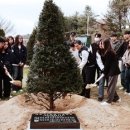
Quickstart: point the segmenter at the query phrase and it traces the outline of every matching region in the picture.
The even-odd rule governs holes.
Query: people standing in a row
[[[23,37],[21,35],[17,35],[15,38],[15,43],[12,47],[11,49],[12,53],[12,58],[13,56],[12,60],[13,74],[13,78],[16,80],[20,80],[22,83],[23,75],[23,68],[26,62],[27,54],[27,50],[25,46],[23,44]],[[14,92],[16,91],[16,92],[22,89],[22,86],[21,88],[17,86],[13,85],[12,87]]]

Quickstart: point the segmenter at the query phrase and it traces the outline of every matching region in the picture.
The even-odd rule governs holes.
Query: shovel
[[[22,86],[22,82],[19,80],[14,80],[10,73],[8,71],[6,67],[4,66],[5,71],[7,76],[11,79],[10,83],[18,87],[21,87]]]
[[[88,89],[95,87],[97,87],[97,84],[96,84],[99,80],[100,82],[100,78],[101,80],[104,76],[104,74],[100,74],[102,75],[94,82],[96,83],[91,84],[87,84],[85,88]]]

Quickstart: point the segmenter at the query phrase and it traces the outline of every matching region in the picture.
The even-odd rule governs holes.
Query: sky
[[[27,34],[31,34],[33,29],[37,24],[38,23],[39,15],[43,7],[43,5],[45,0],[0,0],[0,18],[5,19],[5,20],[10,22],[14,27],[13,30],[7,35],[13,35],[22,34],[20,35]],[[93,12],[100,17],[102,17],[104,13],[106,13],[109,0],[53,0],[55,4],[57,4],[61,9],[65,16],[70,16],[74,15],[76,11],[80,13],[78,14],[83,14],[86,5],[92,6],[91,7]]]

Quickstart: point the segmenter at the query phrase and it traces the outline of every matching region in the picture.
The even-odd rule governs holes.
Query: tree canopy
[[[54,108],[54,101],[58,98],[64,93],[72,92],[75,93],[79,93],[81,90],[82,83],[82,79],[80,75],[79,69],[77,68],[77,64],[75,60],[72,56],[68,46],[64,43],[64,21],[62,13],[60,9],[55,4],[52,0],[46,0],[44,4],[43,8],[39,17],[39,21],[37,29],[37,33],[36,38],[39,43],[36,47],[35,50],[32,62],[31,61],[30,72],[28,78],[28,92],[32,92],[36,93],[41,92],[47,93],[49,97],[50,107],[51,110],[55,109]]]

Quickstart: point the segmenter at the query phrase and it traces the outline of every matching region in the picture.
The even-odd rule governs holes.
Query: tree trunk
[[[53,94],[50,94],[50,110],[52,110],[53,112],[54,108],[54,103],[53,98]]]

